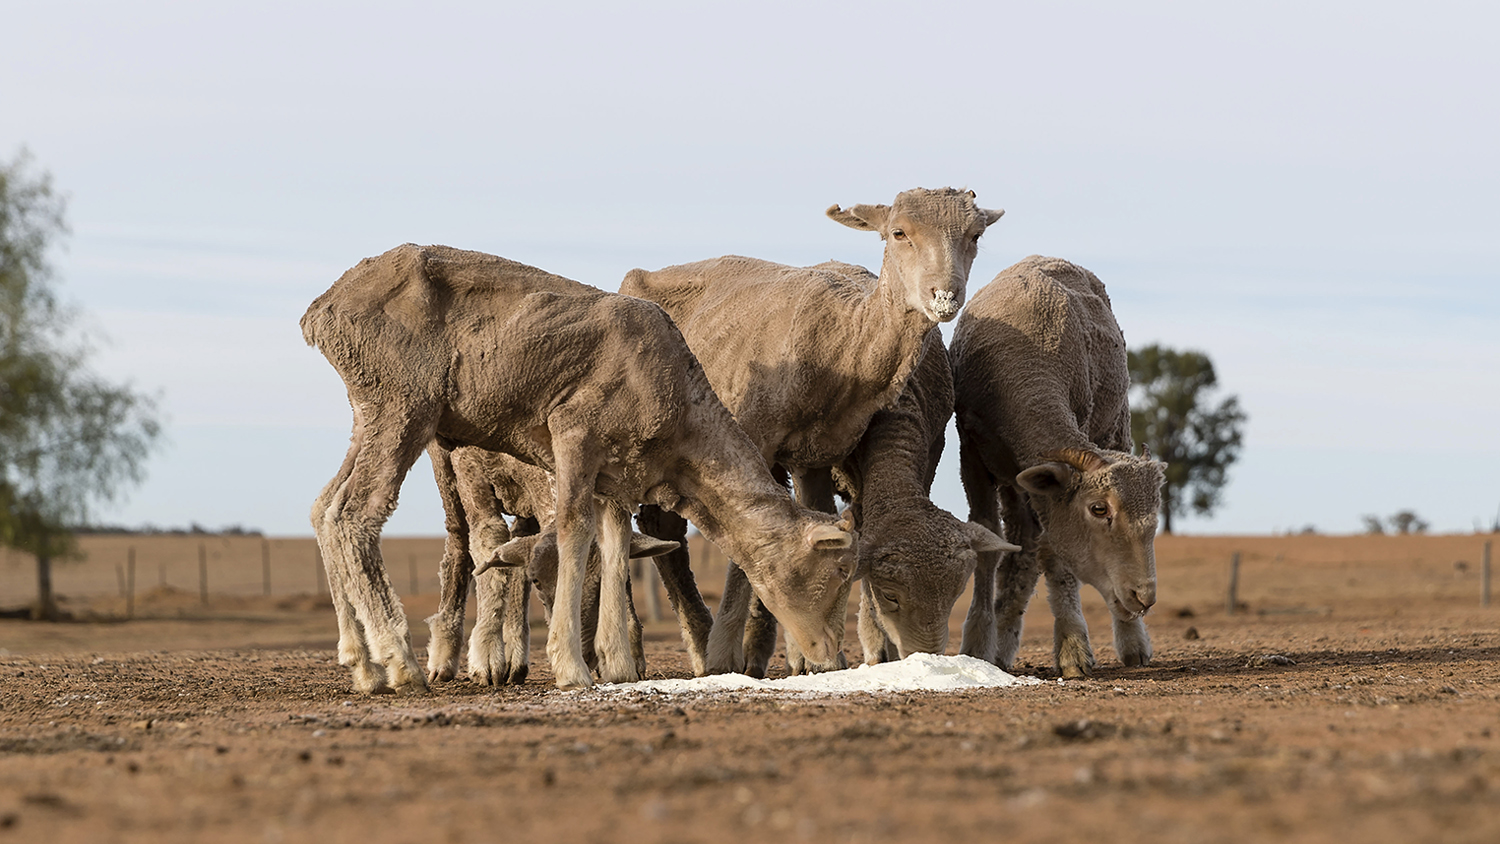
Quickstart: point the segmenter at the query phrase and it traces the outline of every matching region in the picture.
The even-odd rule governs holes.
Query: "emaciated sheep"
[[[1079,581],[1095,586],[1108,603],[1113,618],[1114,648],[1125,665],[1146,665],[1153,651],[1142,617],[1155,601],[1154,541],[1165,465],[1146,456],[1132,456],[1125,343],[1103,284],[1093,273],[1063,260],[1032,256],[1005,270],[976,294],[955,327],[950,353],[954,375],[962,477],[973,521],[994,528],[1003,515],[1007,538],[1023,549],[1003,556],[996,585],[996,554],[981,554],[960,650],[1011,669],[1019,644],[1023,614],[1042,570],[1048,581],[1049,601],[1055,618],[1054,651],[1055,665],[1066,679],[1087,676],[1096,665],[1080,604]]]
[[[924,337],[937,323],[953,319],[964,301],[968,276],[982,233],[1004,213],[978,207],[970,190],[906,190],[890,205],[831,206],[827,216],[849,227],[878,233],[886,245],[879,277],[860,267],[833,261],[810,267],[794,267],[734,255],[655,271],[631,270],[620,292],[657,302],[669,313],[703,366],[710,383],[770,464],[786,468],[795,482],[798,502],[833,513],[834,489],[830,469],[850,455],[877,410],[894,405],[921,355]],[[708,672],[744,671],[762,676],[775,645],[775,621],[757,611],[758,626],[744,630],[752,596],[733,553],[724,595],[708,641]],[[803,654],[789,638],[788,659],[793,672],[843,667],[841,649],[821,658]],[[640,527],[663,538],[685,541],[686,523],[648,524],[645,512]],[[836,633],[844,628],[845,604],[834,602],[823,625]],[[676,551],[671,565],[686,566],[684,549]]]
[[[311,304],[301,322],[305,340],[318,347],[344,380],[355,419],[344,465],[313,503],[312,520],[324,558],[340,629],[339,655],[360,692],[427,687],[412,651],[406,619],[380,558],[379,531],[395,505],[400,483],[421,451],[435,439],[446,449],[469,445],[509,454],[551,472],[555,482],[559,577],[547,651],[559,688],[582,688],[593,682],[581,652],[580,611],[585,560],[597,534],[602,555],[600,673],[611,682],[639,679],[629,651],[625,613],[630,510],[644,501],[690,517],[711,540],[735,555],[773,612],[782,613],[799,645],[827,660],[836,640],[825,619],[853,573],[852,535],[827,516],[800,508],[771,475],[761,455],[716,397],[702,370],[666,314],[652,303],[603,291],[492,255],[409,244],[360,262]]]

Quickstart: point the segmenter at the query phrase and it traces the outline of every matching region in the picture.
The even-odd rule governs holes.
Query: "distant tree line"
[[[1388,533],[1404,535],[1425,533],[1431,525],[1411,510],[1402,510],[1383,519],[1375,515],[1364,515],[1362,519],[1367,534],[1376,535]]]
[[[235,524],[212,529],[193,522],[187,527],[162,527],[149,524],[133,527],[120,525],[98,524],[71,527],[71,532],[77,535],[92,535],[115,534],[152,536],[165,535],[179,536],[184,535],[258,536],[264,533],[258,528]]]

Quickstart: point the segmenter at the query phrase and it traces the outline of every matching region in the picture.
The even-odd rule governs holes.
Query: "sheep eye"
[[[885,601],[893,606],[899,606],[898,596],[894,593],[888,592],[882,592],[882,596]]]
[[[907,237],[903,229],[893,229],[891,235],[896,241],[906,241]]]
[[[1104,503],[1095,503],[1089,506],[1089,509],[1092,515],[1101,518],[1107,517],[1109,513],[1109,508]]]

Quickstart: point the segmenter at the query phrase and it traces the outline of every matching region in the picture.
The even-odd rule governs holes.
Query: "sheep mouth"
[[[946,322],[952,320],[958,313],[960,306],[954,294],[949,291],[939,291],[934,293],[932,300],[928,304],[927,310],[930,316],[937,322]]]
[[[1112,602],[1118,613],[1121,616],[1133,619],[1144,617],[1150,608],[1133,599],[1129,603],[1116,597]]]

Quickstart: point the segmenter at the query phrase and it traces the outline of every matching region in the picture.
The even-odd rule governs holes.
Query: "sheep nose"
[[[953,291],[933,288],[931,292],[932,311],[940,320],[945,321],[956,315],[959,309],[959,304]]]
[[[1152,607],[1156,600],[1156,590],[1154,584],[1146,587],[1131,590],[1131,596],[1136,603],[1140,606],[1140,612],[1144,613]]]

